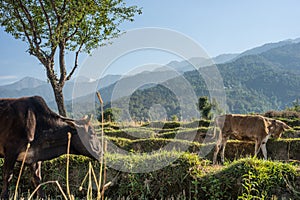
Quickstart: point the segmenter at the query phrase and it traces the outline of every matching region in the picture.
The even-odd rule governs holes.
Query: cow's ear
[[[291,127],[284,123],[283,127],[284,131],[291,129],[293,129]]]
[[[84,115],[86,116],[82,119],[85,120],[86,123],[89,123],[91,120],[93,116],[92,114],[90,115]]]
[[[32,110],[28,110],[26,118],[26,130],[25,130],[27,134],[27,138],[30,142],[34,140],[36,125],[36,117],[33,111]]]
[[[89,123],[93,117],[93,114],[90,114],[87,120]]]
[[[271,124],[269,124],[268,129],[271,130],[275,129],[276,124],[276,120],[271,120]]]
[[[89,115],[85,115],[82,119],[83,120],[87,120],[88,116]]]

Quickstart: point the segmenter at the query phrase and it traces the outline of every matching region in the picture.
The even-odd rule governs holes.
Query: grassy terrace
[[[276,140],[269,140],[267,146],[269,160],[265,161],[257,158],[252,158],[254,147],[253,143],[232,140],[228,142],[225,154],[226,162],[225,166],[213,166],[211,162],[214,142],[211,138],[212,130],[209,121],[195,121],[197,122],[182,123],[174,122],[168,123],[156,122],[139,126],[119,126],[112,124],[105,124],[105,137],[108,142],[108,152],[105,156],[107,164],[106,177],[106,182],[112,182],[105,192],[105,196],[109,199],[237,199],[300,199],[300,170],[299,166],[300,154],[300,140],[297,129],[285,133],[282,139]],[[82,156],[70,156],[70,181],[71,193],[78,199],[87,199],[88,181],[81,184],[89,169],[89,162],[91,162],[97,178],[99,176],[100,164]],[[57,180],[66,192],[66,155],[43,163],[42,175],[44,181]],[[19,188],[19,194],[26,199],[33,190],[30,183],[29,169],[24,171]],[[51,199],[62,199],[62,195],[54,184],[42,186]],[[12,181],[11,194],[13,194],[16,180],[16,175]],[[143,169],[154,169],[144,173],[129,173],[140,171]],[[93,182],[93,197],[96,197],[96,186]],[[18,174],[20,166],[15,169],[14,175]],[[118,149],[125,150],[127,154],[121,154]],[[4,164],[1,159],[0,165]],[[98,133],[102,131],[97,128]],[[83,189],[79,191],[81,185]]]

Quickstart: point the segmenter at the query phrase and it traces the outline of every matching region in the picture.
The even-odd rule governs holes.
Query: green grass
[[[253,156],[254,148],[254,143],[231,140],[227,143],[225,154],[226,166],[212,166],[211,161],[214,147],[214,143],[202,144],[204,133],[211,132],[210,121],[204,120],[199,120],[192,122],[153,122],[140,127],[130,124],[122,124],[121,128],[116,123],[105,123],[105,138],[121,149],[127,151],[126,155],[121,154],[109,145],[106,157],[108,165],[107,172],[107,181],[114,181],[104,195],[109,199],[239,199],[243,200],[250,199],[300,199],[300,180],[299,167],[289,163],[293,160],[298,164],[300,159],[300,139],[298,135],[297,127],[284,133],[283,138],[276,140],[272,139],[267,142],[268,158],[279,161],[264,160],[248,157]],[[70,181],[71,193],[78,199],[86,198],[88,186],[85,182],[82,192],[78,190],[89,168],[89,162],[91,162],[98,177],[100,164],[82,156],[70,156]],[[66,192],[66,158],[64,156],[43,163],[42,171],[43,181],[57,180]],[[33,190],[31,186],[29,170],[25,169],[20,181],[19,194],[26,199]],[[53,199],[61,198],[61,193],[54,184],[42,186],[46,193]],[[211,151],[202,158],[198,156],[198,152],[207,149]],[[14,190],[16,179],[15,175],[10,188],[11,195]],[[14,169],[14,174],[18,175],[20,164]],[[189,141],[191,136],[195,136],[195,141]],[[0,167],[4,160],[0,159]],[[0,175],[0,184],[2,177],[1,170]],[[186,148],[186,152],[179,151]],[[135,173],[143,171],[148,173]],[[150,173],[147,169],[153,169]],[[263,156],[259,153],[258,158]],[[96,195],[96,190],[92,193]]]
[[[224,166],[213,166],[209,160],[199,158],[197,154],[172,151],[170,152],[162,151],[150,154],[145,154],[134,153],[126,155],[116,154],[107,154],[106,157],[108,165],[107,174],[107,181],[113,181],[113,183],[108,189],[105,194],[109,199],[117,199],[123,197],[131,199],[167,199],[173,197],[189,199],[266,199],[288,197],[292,199],[300,199],[300,179],[299,168],[292,164],[267,160],[267,161],[254,158],[244,158],[229,162]],[[78,199],[86,197],[87,184],[84,184],[82,192],[78,190],[84,177],[88,170],[88,163],[92,162],[95,172],[99,172],[99,163],[82,156],[70,156],[70,179],[71,193]],[[65,170],[66,160],[65,156],[43,163],[43,181],[58,180],[64,190],[66,189]],[[28,196],[28,191],[34,191],[30,184],[30,175],[26,169],[22,176],[20,186],[20,194],[25,197]],[[53,185],[48,185],[44,187],[45,192],[53,198],[61,196],[58,188]],[[154,170],[146,173],[135,173],[142,169],[152,169]],[[10,191],[13,192],[13,188],[16,178],[14,178]],[[163,163],[163,167],[159,166]]]

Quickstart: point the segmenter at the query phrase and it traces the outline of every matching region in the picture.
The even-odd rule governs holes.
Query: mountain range
[[[263,112],[273,109],[283,109],[294,101],[300,98],[300,39],[296,39],[266,44],[246,51],[239,54],[224,54],[211,59],[216,65],[223,79],[226,95],[228,108],[228,112],[236,113]],[[134,109],[134,113],[138,113],[140,109],[147,113],[153,103],[165,102],[172,104],[165,98],[169,98],[170,92],[166,92],[161,86],[161,83],[183,76],[193,87],[197,96],[207,95],[208,93],[204,80],[198,76],[199,72],[189,63],[197,63],[196,67],[210,67],[211,61],[203,58],[190,58],[193,60],[181,61],[173,61],[166,65],[168,67],[144,72],[131,76],[123,77],[120,75],[109,75],[104,77],[99,80],[90,80],[84,77],[78,77],[76,81],[84,85],[96,84],[102,95],[105,102],[117,101],[131,94],[130,98],[130,102]],[[38,95],[43,96],[50,106],[55,109],[54,97],[50,86],[47,82],[30,77],[27,77],[19,81],[9,85],[0,86],[0,98]],[[70,80],[65,86],[64,91],[66,103],[70,105],[75,81]],[[120,91],[116,94],[112,95],[116,90],[117,84],[128,84],[128,88],[132,88],[137,92],[124,91]],[[86,90],[78,100],[84,104],[85,95],[95,95]],[[177,114],[171,110],[178,109],[175,102],[172,109],[168,107],[168,115]],[[144,80],[152,80],[154,84],[140,85]],[[150,101],[155,98],[155,102]]]

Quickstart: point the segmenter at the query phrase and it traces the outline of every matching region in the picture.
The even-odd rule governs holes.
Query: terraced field
[[[232,141],[228,142],[225,154],[226,162],[224,166],[213,166],[211,161],[214,148],[214,142],[210,121],[204,120],[199,120],[191,122],[153,122],[141,125],[134,125],[106,123],[104,127],[105,140],[107,141],[107,152],[105,156],[105,183],[110,183],[104,194],[108,199],[300,199],[300,170],[299,166],[300,154],[299,121],[286,119],[285,122],[295,128],[285,133],[280,140],[269,140],[267,145],[269,160],[260,160],[261,154],[256,158],[252,158],[254,148],[254,144],[250,142]],[[97,194],[95,182],[92,176],[82,183],[89,170],[89,162],[95,171],[95,176],[99,178],[100,164],[82,156],[71,156],[69,169],[71,193],[78,199],[85,199],[96,198]],[[57,180],[66,192],[66,155],[43,163],[43,181]],[[20,196],[26,199],[33,190],[30,183],[29,170],[25,170],[22,176],[19,191]],[[43,186],[50,199],[63,199],[61,192],[53,183]],[[14,178],[10,193],[14,192],[15,179]],[[100,124],[95,130],[101,135]],[[18,175],[19,167],[17,167],[14,173]]]

